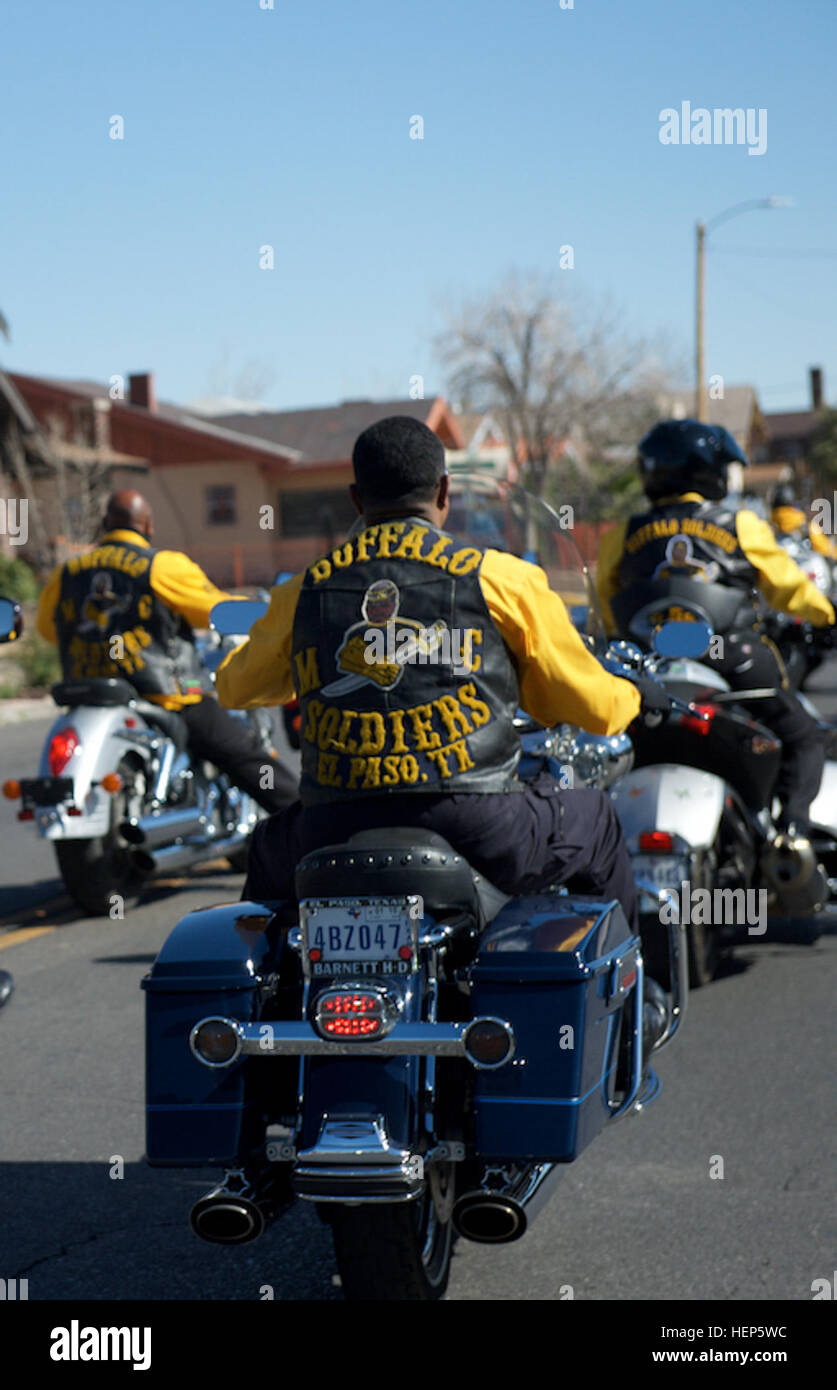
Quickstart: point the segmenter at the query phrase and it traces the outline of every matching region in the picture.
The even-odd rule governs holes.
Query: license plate
[[[657,888],[666,887],[673,888],[679,891],[682,883],[689,880],[689,869],[688,860],[682,857],[661,855],[637,855],[632,858],[632,871],[635,879],[649,879]]]
[[[304,899],[300,904],[302,959],[305,972],[308,976],[405,975],[418,969],[418,922],[420,914],[420,899],[412,896],[354,899]]]
[[[74,787],[73,778],[60,778],[44,777],[40,778],[21,780],[21,797],[23,808],[32,808],[40,806],[54,806],[73,799]]]

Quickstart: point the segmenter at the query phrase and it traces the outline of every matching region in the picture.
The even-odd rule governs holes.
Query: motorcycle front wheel
[[[429,1183],[423,1195],[413,1202],[350,1207],[336,1206],[324,1213],[330,1222],[338,1268],[345,1298],[350,1301],[437,1300],[444,1294],[448,1282],[454,1235],[450,1215],[453,1193],[453,1173],[438,1174],[437,1188],[442,1187],[441,1204],[438,1189],[435,1200]],[[447,1218],[443,1221],[439,1216],[440,1204]],[[455,1165],[438,1165],[449,1170]]]

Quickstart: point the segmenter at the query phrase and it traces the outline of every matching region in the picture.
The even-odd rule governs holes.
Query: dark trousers
[[[786,682],[784,667],[772,644],[753,633],[732,633],[725,636],[723,656],[711,658],[711,665],[729,682],[733,689],[777,688],[776,696],[743,703],[752,717],[772,730],[782,740],[782,758],[773,793],[781,802],[783,823],[795,822],[802,828],[806,828],[809,809],[819,790],[825,759],[825,741],[814,720],[803,707],[792,688],[782,689]]]
[[[417,794],[304,807],[299,802],[256,826],[250,842],[248,873],[242,898],[258,901],[275,898],[294,899],[294,869],[302,855],[331,843],[337,843],[362,830],[399,825],[434,831],[443,836],[474,868],[503,891],[516,895],[571,881],[576,890],[619,900],[634,931],[637,923],[637,897],[627,848],[609,796],[595,789],[564,789],[545,772],[518,792],[506,794],[457,794],[441,797]]]
[[[214,698],[206,697],[198,703],[185,706],[179,712],[187,727],[189,751],[196,757],[207,759],[228,775],[235,785],[252,796],[259,805],[271,812],[279,811],[297,799],[299,791],[297,778],[262,746],[250,725],[221,707]],[[272,779],[264,777],[267,769],[272,770]],[[265,787],[262,783],[271,780],[273,785]]]

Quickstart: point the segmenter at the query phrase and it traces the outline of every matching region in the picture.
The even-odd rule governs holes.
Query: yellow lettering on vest
[[[446,755],[451,750],[440,748],[432,751],[428,751],[427,755],[428,759],[434,763],[438,770],[442,779],[450,778],[451,774]]]
[[[363,712],[359,714],[360,722],[360,741],[358,747],[358,755],[365,755],[381,752],[386,744],[386,730],[382,715],[377,712]]]
[[[302,736],[305,740],[313,743],[316,742],[316,731],[318,718],[325,708],[325,706],[322,701],[313,698],[307,706],[306,715],[306,725]]]
[[[321,683],[317,663],[317,646],[310,646],[303,651],[294,653],[294,663],[296,671],[298,695],[303,696],[313,689],[319,688]]]
[[[412,721],[417,750],[422,751],[437,748],[441,745],[441,737],[431,728],[433,711],[430,704],[425,704],[405,711],[406,716]]]
[[[329,578],[332,572],[331,562],[326,558],[322,558],[310,567],[308,571],[311,575],[315,584],[317,584]]]
[[[485,702],[476,696],[476,687],[472,681],[465,685],[458,688],[457,693],[459,700],[470,710],[474,725],[478,728],[490,722],[491,714],[489,707]]]
[[[375,539],[379,528],[376,526],[365,528],[361,534],[356,537],[354,542],[357,560],[365,562],[370,559],[369,548]]]
[[[479,565],[482,557],[480,551],[471,547],[466,547],[456,552],[450,560],[448,567],[449,572],[457,575],[469,573]]]
[[[405,740],[404,733],[404,712],[400,710],[391,710],[386,714],[391,724],[394,737],[394,741],[392,745],[393,752],[397,754],[402,754],[408,752],[408,746]]]
[[[454,739],[461,735],[473,732],[473,728],[456,699],[450,695],[444,695],[431,702],[439,711],[447,733],[450,738]]]
[[[388,785],[397,785],[399,781],[399,756],[388,755],[383,758],[383,763],[384,771],[382,779],[383,784]]]
[[[145,621],[149,620],[151,616],[153,607],[153,601],[151,593],[140,594],[138,601],[138,614],[141,619]]]
[[[425,563],[432,565],[441,569],[446,569],[448,565],[449,557],[442,555],[442,551],[448,548],[453,542],[451,537],[441,536],[437,540],[428,554],[422,557]]]
[[[317,742],[320,749],[325,751],[331,749],[340,719],[341,711],[333,705],[325,710],[318,727]]]
[[[398,522],[387,522],[380,525],[378,533],[377,558],[390,558],[392,553],[390,548],[392,544],[405,528],[407,522],[402,521]]]
[[[335,569],[342,569],[351,565],[353,561],[353,554],[351,542],[348,542],[341,547],[336,549],[332,552],[331,559]]]
[[[424,539],[428,533],[427,528],[413,525],[400,542],[393,554],[393,558],[406,558],[421,559],[421,549]]]
[[[66,598],[61,601],[61,612],[63,619],[68,623],[76,622],[76,612],[75,603],[72,598]]]
[[[344,710],[339,729],[333,744],[334,748],[346,753],[353,754],[357,752],[358,746],[356,740],[347,738],[352,719],[357,718],[357,711]]]
[[[347,789],[356,789],[359,779],[365,773],[366,760],[361,757],[352,757],[350,767],[350,775],[347,784]]]
[[[401,780],[411,784],[417,782],[419,774],[419,766],[415,757],[411,754],[407,754],[401,758],[400,767]]]
[[[321,752],[318,759],[317,782],[321,785],[334,787],[338,788],[342,786],[342,780],[338,773],[338,763],[336,755],[325,752]]]
[[[475,673],[481,669],[481,655],[473,653],[473,645],[482,645],[482,629],[468,628],[463,635],[462,665],[470,672]]]
[[[380,785],[380,775],[381,757],[373,756],[368,759],[366,774],[362,785],[364,790],[376,787]]]
[[[459,771],[465,771],[475,766],[468,752],[467,746],[464,740],[459,740],[451,745],[448,751],[452,751],[456,758]]]

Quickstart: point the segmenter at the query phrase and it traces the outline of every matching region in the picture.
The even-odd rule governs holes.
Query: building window
[[[236,487],[230,485],[211,486],[205,489],[206,495],[207,523],[211,525],[228,525],[235,524],[237,520],[236,501]]]
[[[279,506],[282,535],[287,538],[315,537],[324,540],[327,546],[334,544],[349,530],[356,516],[346,488],[336,489],[290,491],[280,494]]]

